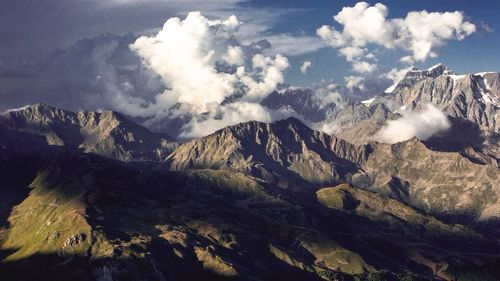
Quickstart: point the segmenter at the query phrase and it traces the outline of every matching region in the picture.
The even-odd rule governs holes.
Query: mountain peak
[[[399,88],[406,87],[410,87],[417,82],[427,78],[436,78],[442,75],[453,75],[454,71],[441,63],[437,63],[439,64],[434,65],[425,70],[421,70],[415,67],[408,71],[406,73],[403,79],[402,79],[384,91],[386,93],[391,93]]]
[[[279,120],[273,123],[279,126],[280,125],[292,125],[296,127],[304,127],[308,128],[301,120],[293,116],[287,118]]]
[[[160,159],[164,158],[176,145],[169,135],[152,132],[128,119],[120,113],[112,111],[95,112],[91,111],[83,111],[75,112],[58,108],[42,103],[38,103],[8,111],[2,117],[4,125],[9,128],[39,136],[45,138],[47,145],[51,145],[71,147],[76,147],[87,152],[93,152],[106,156],[126,161],[149,159],[153,158]]]
[[[50,105],[43,103],[34,103],[36,104],[28,105],[30,104],[26,105],[20,107],[14,108],[9,109],[3,112],[3,114],[7,114],[13,112],[17,112],[29,110],[38,112],[43,111],[45,112],[52,111],[56,110],[56,108]]]
[[[41,103],[36,103],[32,105],[28,105],[19,109],[20,110],[30,110],[41,112],[52,112],[58,110],[63,110],[63,109],[44,103],[43,103],[39,102]]]
[[[290,131],[290,130],[295,131],[300,134],[306,134],[312,130],[305,124],[300,120],[295,117],[290,117],[283,119],[279,120],[269,123],[257,121],[252,121],[241,123],[224,128],[222,131],[229,131],[233,133],[238,136],[243,137],[254,134],[259,131],[279,132]],[[218,132],[213,133],[218,135]]]
[[[243,123],[227,127],[208,136],[185,143],[173,152],[167,159],[170,169],[175,171],[189,168],[219,168],[249,173],[253,176],[262,177],[283,187],[295,187],[337,182],[340,177],[357,169],[354,163],[358,159],[364,159],[369,152],[365,146],[355,146],[327,134],[312,130],[294,116],[271,123],[257,122],[256,121]],[[312,169],[308,168],[309,164],[316,168]]]
[[[447,68],[444,64],[440,63],[437,64],[428,68],[427,71],[432,71],[438,69],[444,69],[442,68],[446,69]]]
[[[430,76],[435,78],[441,75],[447,75],[454,74],[454,71],[449,68],[445,65],[441,63],[439,63],[429,68],[425,71]]]

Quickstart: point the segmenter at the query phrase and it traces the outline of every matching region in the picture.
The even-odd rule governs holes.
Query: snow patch
[[[498,99],[494,97],[491,92],[491,87],[489,83],[488,79],[484,78],[484,76],[481,76],[482,80],[479,84],[479,89],[481,96],[480,101],[484,103],[485,104],[491,104],[495,106],[496,107],[500,107],[500,102],[499,104]]]
[[[5,110],[2,114],[6,114],[10,112],[19,111],[24,110],[32,106],[30,105],[26,105],[21,107],[15,108],[13,108]]]
[[[427,69],[427,71],[432,71],[437,68],[443,66],[443,64],[441,63],[439,63]]]
[[[367,100],[365,100],[361,101],[361,103],[369,107],[374,101],[375,99],[375,97]]]
[[[389,94],[390,94],[391,92],[392,94],[398,85],[400,83],[398,82],[396,83],[395,83],[389,87],[383,92]]]
[[[460,79],[462,79],[468,76],[466,75],[446,75],[451,78],[452,78],[454,82]]]
[[[476,73],[473,75],[483,77],[484,75],[489,74],[496,73],[494,72],[478,72],[480,73]]]
[[[488,81],[485,77],[484,79],[484,84],[487,91],[490,92],[491,90],[491,88],[489,84],[488,85]]]
[[[485,104],[493,103],[493,101],[490,95],[481,90],[481,92],[482,100],[483,100]]]
[[[493,103],[493,100],[489,93],[489,87],[487,79],[483,79],[484,88],[483,89],[483,85],[479,84],[479,90],[481,95],[481,99],[480,99],[483,103],[488,104]],[[481,77],[483,77],[482,75]]]

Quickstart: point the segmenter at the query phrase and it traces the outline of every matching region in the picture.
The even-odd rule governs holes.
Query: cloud
[[[233,124],[245,121],[253,114],[253,120],[269,121],[268,116],[279,116],[272,112],[262,113],[268,109],[258,103],[284,82],[284,73],[289,66],[288,59],[282,55],[270,56],[262,53],[272,47],[266,40],[244,44],[237,37],[243,25],[238,18],[231,16],[221,19],[208,19],[200,13],[195,12],[182,19],[176,17],[168,19],[161,29],[148,36],[124,35],[104,35],[80,40],[66,48],[55,53],[47,59],[45,64],[36,68],[36,77],[30,78],[30,83],[19,83],[17,79],[1,77],[2,85],[0,92],[2,99],[1,110],[29,103],[43,102],[74,110],[94,110],[109,109],[121,112],[154,130],[163,131],[175,136],[201,135],[209,130],[216,130],[215,125]],[[8,66],[6,62],[0,61],[0,70]],[[196,126],[199,122],[209,126]]]
[[[396,83],[402,80],[408,72],[409,71],[413,68],[411,67],[407,67],[402,69],[394,68],[390,69],[390,71],[386,73],[384,73],[379,77],[389,79],[395,83]]]
[[[350,46],[348,47],[344,47],[339,49],[339,53],[345,56],[346,60],[350,62],[356,61],[357,58],[367,53],[367,49],[366,48],[362,48]]]
[[[353,46],[360,47],[365,46],[370,43],[374,43],[380,45],[388,47],[392,47],[394,26],[386,21],[386,17],[388,13],[388,8],[384,5],[379,3],[372,6],[365,2],[359,2],[353,7],[344,7],[338,14],[334,16],[334,20],[343,26],[343,31],[341,32],[332,27],[324,25],[317,30],[317,34],[331,45],[336,47],[347,46]]]
[[[480,28],[486,32],[489,33],[491,33],[495,31],[490,25],[483,21],[480,21]]]
[[[446,40],[462,40],[476,30],[475,25],[467,21],[464,21],[463,13],[458,11],[441,13],[435,12],[419,11],[421,12],[409,12],[404,20],[397,19],[393,20],[399,27],[399,31],[402,35],[397,40],[403,41],[403,46],[412,51],[414,60],[422,61],[429,57],[437,57],[435,48],[443,45]]]
[[[305,54],[313,52],[323,48],[327,47],[327,45],[324,41],[317,37],[313,36],[302,35],[282,34],[275,34],[277,35],[266,36],[266,40],[270,42],[273,48],[268,51],[267,54],[272,55],[277,53],[286,55],[291,56],[296,56]]]
[[[383,92],[387,88],[394,83],[385,70],[386,69],[377,69],[372,72],[361,75],[350,75],[343,77],[343,81],[327,80],[323,79],[313,85],[315,89],[327,89],[338,93],[347,101],[353,102],[356,101],[360,101],[372,98],[373,96]]]
[[[312,124],[313,128],[313,129],[324,132],[325,133],[330,135],[334,135],[338,132],[341,127],[337,121],[335,120],[330,121],[326,120],[325,121]]]
[[[300,70],[302,74],[306,74],[306,73],[311,66],[312,66],[312,62],[310,61],[304,61],[300,68]]]
[[[398,18],[388,19],[388,7],[380,3],[371,6],[365,2],[360,2],[352,7],[344,7],[338,14],[333,17],[336,22],[342,26],[342,30],[338,30],[333,26],[324,25],[317,29],[317,35],[332,47],[339,48],[339,53],[355,65],[355,71],[367,69],[367,63],[361,60],[369,54],[368,48],[375,46],[391,49],[400,48],[410,51],[411,55],[406,57],[405,60],[418,61],[423,61],[429,57],[437,57],[436,49],[449,40],[462,40],[476,30],[475,25],[465,20],[463,13],[459,11],[451,12],[444,12],[410,11],[405,18]]]
[[[145,105],[141,104],[136,105],[143,111],[145,116],[153,116],[147,123],[151,124],[165,122],[165,119],[186,118],[191,120],[182,129],[181,136],[186,137],[203,135],[227,125],[250,120],[268,121],[270,114],[259,103],[268,95],[276,89],[277,85],[284,82],[284,72],[289,66],[288,59],[280,54],[270,57],[258,52],[264,50],[262,43],[243,45],[238,41],[235,35],[241,23],[234,15],[225,20],[209,20],[198,12],[190,12],[184,20],[177,18],[170,18],[159,32],[152,36],[142,36],[129,46],[143,59],[145,66],[159,75],[167,88],[156,96],[154,102]],[[237,67],[224,68],[222,72],[217,66],[220,60]]]
[[[345,79],[347,89],[351,89],[351,90],[357,87],[357,88],[364,89],[364,87],[362,83],[363,79],[363,77],[357,76],[348,76],[343,78]]]
[[[142,66],[140,57],[129,49],[129,45],[137,38],[133,35],[129,34],[124,36],[106,35],[96,37],[89,39],[82,39],[67,49],[56,53],[48,59],[50,65],[46,65],[40,78],[40,82],[32,85],[36,90],[32,91],[30,96],[31,102],[44,102],[72,109],[85,109],[89,110],[106,109],[111,109],[135,116],[144,114],[144,108],[140,106],[153,102],[157,94],[166,88],[160,77],[152,70]],[[30,90],[30,87],[23,90]]]
[[[238,123],[257,120],[263,122],[271,122],[273,119],[272,115],[268,109],[259,104],[243,102],[235,102],[224,106],[217,106],[216,110],[211,110],[208,116],[206,116],[202,119],[192,118],[190,122],[184,125],[180,137],[187,138],[192,138],[205,136],[227,126],[233,125]]]
[[[365,61],[354,61],[353,64],[353,70],[359,73],[368,73],[373,71],[377,68],[376,64],[371,64]]]
[[[0,17],[2,24],[0,31],[0,44],[1,56],[5,58],[28,58],[42,59],[51,52],[58,48],[65,48],[83,38],[89,38],[104,34],[124,34],[128,33],[143,34],[150,31],[167,18],[186,13],[192,10],[199,10],[210,17],[241,10],[245,0],[191,0],[187,1],[171,0],[98,0],[73,1],[63,0],[51,0],[43,2],[32,0],[22,2],[16,1],[1,1]]]
[[[214,66],[215,58],[214,40],[220,35],[220,30],[233,30],[237,25],[234,20],[218,21],[210,21],[197,12],[190,12],[184,20],[177,18],[170,18],[155,36],[143,36],[139,38],[131,45],[131,49],[139,54],[144,60],[145,64],[161,77],[169,89],[157,96],[155,105],[150,106],[168,108],[178,103],[188,104],[192,107],[192,111],[199,114],[205,112],[209,103],[220,103],[234,92],[235,77],[229,74],[217,72]]]
[[[422,111],[418,112],[410,111],[406,111],[402,112],[402,117],[396,120],[387,121],[386,125],[378,132],[374,135],[373,139],[377,141],[391,144],[404,141],[416,137],[422,140],[426,140],[431,136],[439,132],[444,131],[450,128],[450,123],[445,113],[444,113],[431,104],[427,104]]]
[[[234,65],[240,65],[244,63],[244,59],[245,59],[243,51],[241,47],[237,46],[229,46],[227,50],[227,52],[223,57],[224,60],[228,63]]]
[[[260,102],[275,89],[279,84],[284,82],[284,76],[283,71],[289,67],[289,63],[287,58],[281,55],[276,55],[275,58],[267,57],[261,54],[256,54],[252,59],[252,68],[259,73],[255,76],[262,78],[256,81],[251,74],[247,74],[245,67],[242,66],[238,67],[236,74],[240,80],[248,89],[246,93],[242,98],[243,100],[251,102]]]
[[[344,99],[345,91],[345,87],[333,83],[329,83],[325,81],[313,89],[312,94],[312,100],[314,100],[316,104],[320,105],[322,107],[327,107],[333,104],[337,107],[342,108],[347,104]]]

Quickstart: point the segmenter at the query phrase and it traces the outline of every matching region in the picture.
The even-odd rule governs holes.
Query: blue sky
[[[461,41],[455,41],[451,40],[437,50],[440,55],[436,58],[429,58],[425,61],[414,63],[418,68],[426,68],[440,62],[452,68],[458,73],[463,73],[485,71],[498,71],[500,59],[500,37],[498,33],[500,29],[500,1],[490,0],[470,1],[421,0],[423,1],[365,1],[371,4],[382,3],[389,8],[389,18],[405,17],[408,12],[425,10],[433,12],[462,11],[468,20],[476,25],[477,31]],[[314,36],[317,28],[324,24],[335,25],[332,17],[340,11],[344,6],[352,6],[358,1],[331,1],[325,0],[303,1],[268,1],[258,0],[245,4],[257,9],[262,7],[279,9],[284,8],[294,8],[301,9],[300,11],[292,12],[290,17],[284,17],[269,31],[279,33],[304,33]],[[349,69],[349,63],[342,57],[338,56],[338,51],[333,48],[325,48],[312,53],[291,57],[292,63],[296,65],[305,60],[311,60],[313,65],[307,75],[302,75],[296,67],[291,69],[287,74],[287,80],[298,85],[305,86],[315,82],[319,79],[334,79],[342,82],[342,77],[353,74]],[[381,67],[390,68],[396,66],[399,55],[403,52],[385,51],[381,59]],[[486,25],[492,30],[486,30],[482,25]]]

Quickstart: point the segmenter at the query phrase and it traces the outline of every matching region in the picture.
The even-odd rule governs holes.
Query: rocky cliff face
[[[162,160],[171,152],[176,145],[172,138],[165,134],[155,133],[129,120],[120,114],[112,111],[96,112],[89,112],[85,111],[73,112],[56,108],[43,104],[38,104],[17,110],[9,111],[0,117],[0,125],[6,130],[27,133],[43,137],[48,145],[82,149],[86,152],[91,152],[125,161],[138,160]]]
[[[426,70],[421,70],[415,67],[408,71],[406,73],[402,79],[384,91],[386,93],[392,93],[400,90],[404,88],[412,87],[418,82],[429,78],[431,79],[436,78],[443,75],[455,75],[454,71],[450,69],[446,66],[440,63],[440,64],[435,65]]]
[[[401,84],[393,91],[385,95],[386,98],[397,102],[407,109],[417,109],[427,103],[432,103],[451,116],[467,119],[481,127],[481,129],[497,133],[500,132],[500,110],[500,91],[498,86],[500,82],[500,73],[481,73],[477,74],[457,75],[448,75],[444,74],[436,77],[426,77],[414,82],[409,85]]]
[[[500,179],[500,171],[497,162],[483,163],[467,155],[455,152],[434,151],[422,142],[415,138],[410,140],[392,145],[376,144],[368,160],[364,162],[361,166],[370,180],[366,183],[356,181],[356,185],[390,195],[428,212],[449,217],[458,221],[482,221],[500,217],[500,189],[498,183]]]
[[[315,89],[305,88],[295,88],[279,91],[275,91],[263,100],[262,104],[271,109],[285,109],[283,108],[291,109],[301,116],[312,122],[318,122],[324,120],[329,115],[333,114],[337,109],[337,105],[333,102],[324,101],[321,96],[317,93]]]
[[[462,154],[455,152],[437,151],[415,138],[408,141],[392,145],[375,143],[364,145],[353,145],[341,139],[310,129],[296,119],[292,118],[270,124],[255,122],[250,122],[228,127],[209,136],[186,143],[174,151],[167,159],[171,170],[178,171],[188,169],[221,169],[237,171],[289,188],[302,186],[315,187],[344,182],[392,196],[432,213],[460,217],[469,220],[485,220],[500,216],[500,190],[497,183],[500,179],[500,174],[497,163],[489,157],[478,153]]]
[[[401,81],[385,93],[362,103],[322,104],[313,91],[296,90],[269,96],[268,107],[286,105],[303,115],[314,125],[321,123],[332,126],[333,135],[311,129],[295,117],[270,123],[249,122],[227,127],[205,137],[178,144],[165,135],[152,132],[114,112],[72,112],[40,104],[8,112],[0,116],[0,188],[4,199],[0,201],[0,277],[31,280],[41,276],[56,280],[249,280],[429,280],[462,280],[463,276],[479,276],[485,280],[496,280],[499,275],[500,251],[498,244],[500,209],[500,141],[498,116],[500,81],[499,73],[455,75],[442,64],[423,71],[414,69]],[[427,102],[447,113],[451,128],[424,141],[414,138],[393,145],[373,142],[372,137],[387,121],[400,118],[403,110],[419,111]]]
[[[183,144],[170,155],[167,160],[172,170],[180,170],[197,168],[228,169],[247,173],[251,175],[271,181],[285,187],[325,184],[339,182],[349,173],[357,170],[357,164],[365,160],[370,149],[363,146],[355,146],[324,133],[311,130],[296,118],[290,118],[273,123],[249,122],[225,128],[206,137]]]
[[[500,130],[499,126],[500,110],[500,73],[489,72],[463,75],[456,75],[444,65],[440,64],[426,70],[414,69],[408,72],[404,78],[383,93],[363,102],[346,106],[338,110],[333,114],[324,120],[333,129],[331,134],[355,144],[365,144],[373,140],[374,135],[390,120],[399,119],[403,111],[420,111],[430,103],[447,115],[451,125],[448,130],[432,137],[426,144],[442,150],[454,151],[474,157],[472,154],[485,154],[492,158],[494,162],[500,160]]]
[[[196,169],[226,170],[245,174],[284,188],[294,190],[315,189],[323,186],[347,182],[357,186],[391,196],[433,214],[474,222],[500,217],[500,200],[498,158],[494,158],[494,149],[463,146],[451,147],[448,140],[432,138],[425,142],[415,139],[392,145],[373,143],[354,145],[340,138],[310,129],[295,117],[271,123],[249,122],[227,127],[206,137],[193,140],[173,149],[174,144],[112,112],[97,113],[91,112],[74,113],[42,105],[38,105],[24,109],[7,113],[4,117],[2,131],[4,135],[0,141],[0,157],[5,158],[18,151],[26,154],[37,148],[54,147],[74,148],[122,160],[164,160],[171,171],[182,171]],[[376,120],[376,126],[383,122],[384,113],[389,109],[382,103],[378,105],[360,105],[371,119],[360,120],[359,124],[373,125],[368,120]],[[366,133],[367,128],[354,126],[344,131],[353,135]],[[463,126],[454,130],[459,133]],[[493,144],[488,147],[499,148]]]

